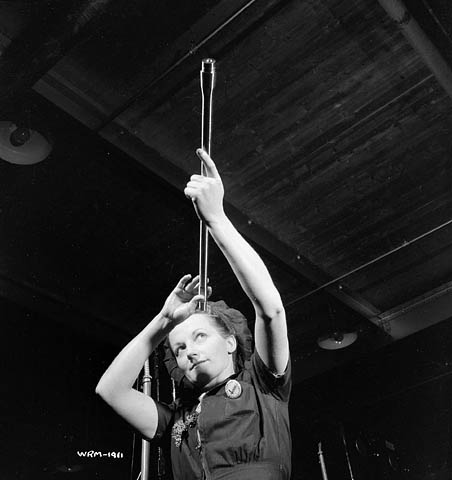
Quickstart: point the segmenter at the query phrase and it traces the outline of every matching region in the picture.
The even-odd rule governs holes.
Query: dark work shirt
[[[191,401],[179,401],[174,405],[168,406],[158,403],[159,421],[156,437],[162,437],[170,428],[171,434],[171,461],[175,480],[215,479],[230,480],[286,480],[290,479],[291,451],[291,444],[288,409],[288,402],[291,389],[291,371],[290,362],[283,376],[274,376],[255,352],[249,361],[245,363],[245,368],[203,395],[200,403],[197,397]],[[241,392],[237,398],[230,398],[226,392],[225,386],[232,378],[240,384]]]

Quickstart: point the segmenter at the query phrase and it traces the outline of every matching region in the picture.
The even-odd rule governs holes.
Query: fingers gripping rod
[[[202,98],[201,147],[211,156],[212,111],[213,92],[215,83],[215,60],[209,58],[203,60],[200,73],[200,79]],[[206,224],[201,219],[200,224],[199,269],[199,294],[204,295],[204,301],[201,301],[199,306],[203,311],[207,311],[207,295],[208,251],[208,244],[209,236]],[[201,176],[206,174],[204,166],[201,160]]]

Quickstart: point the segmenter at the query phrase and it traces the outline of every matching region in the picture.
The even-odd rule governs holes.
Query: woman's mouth
[[[207,360],[202,360],[195,362],[190,368],[190,370],[194,369],[196,367],[201,364],[205,362]]]

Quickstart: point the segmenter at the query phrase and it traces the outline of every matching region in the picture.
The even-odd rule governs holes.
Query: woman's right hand
[[[170,294],[166,300],[162,310],[161,315],[167,318],[171,323],[173,327],[179,324],[195,313],[198,302],[204,300],[204,295],[197,294],[199,287],[199,274],[192,279],[192,275],[188,274],[182,277],[174,289]],[[212,289],[208,286],[208,295],[209,297]]]

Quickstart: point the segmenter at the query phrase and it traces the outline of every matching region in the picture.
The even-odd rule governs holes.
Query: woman
[[[203,297],[197,294],[199,279],[185,274],[168,297],[161,311],[120,353],[99,381],[96,391],[121,416],[148,439],[159,438],[167,434],[171,437],[171,461],[175,480],[209,479],[266,480],[290,479],[290,435],[288,417],[288,399],[291,387],[289,353],[285,313],[280,297],[262,260],[238,232],[226,216],[223,209],[223,187],[220,176],[212,159],[202,150],[196,150],[205,167],[206,176],[193,175],[184,190],[186,196],[192,200],[197,213],[207,226],[211,235],[229,263],[255,310],[254,352],[248,360],[243,351],[238,355],[238,345],[244,342],[233,323],[240,325],[240,313],[224,306],[214,305],[211,313],[196,311],[196,305]],[[180,398],[169,406],[157,402],[132,387],[145,361],[156,347],[165,340],[175,358],[183,386]]]

